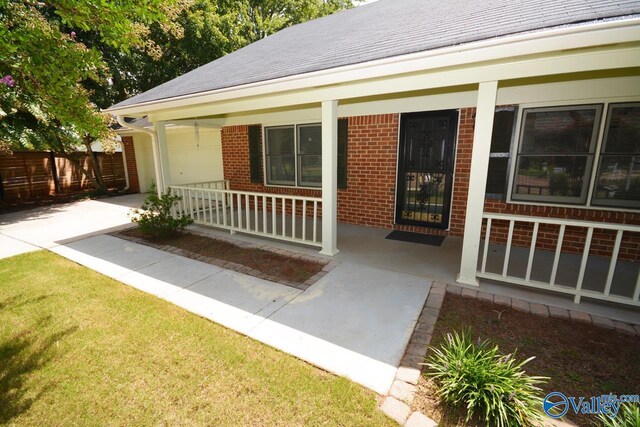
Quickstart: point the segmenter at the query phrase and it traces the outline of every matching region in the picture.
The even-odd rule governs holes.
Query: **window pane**
[[[529,154],[538,153],[542,154],[547,153],[586,153],[591,151],[592,144],[597,119],[599,115],[599,109],[593,107],[589,108],[556,111],[544,110],[525,110],[525,117],[520,152]]]
[[[494,157],[489,159],[489,167],[488,171],[486,193],[490,194],[501,195],[505,194],[506,182],[508,171],[509,157]]]
[[[300,180],[301,184],[308,185],[320,185],[322,181],[321,176],[322,169],[321,168],[321,161],[322,159],[320,155],[304,155],[300,157]]]
[[[266,132],[267,134],[267,155],[294,155],[294,132],[293,127],[281,128],[267,128]]]
[[[640,104],[630,105],[629,104],[622,106],[611,105],[609,114],[608,125],[606,132],[604,153],[621,153],[636,154],[640,153]]]
[[[566,202],[580,201],[583,196],[583,188],[585,184],[585,172],[588,161],[588,156],[521,156],[517,168],[513,192],[515,198],[533,200],[539,199],[563,202],[562,198],[566,198]],[[548,196],[543,198],[539,196]]]
[[[298,126],[299,136],[299,154],[314,154],[321,155],[321,125],[312,125],[308,126]]]
[[[267,157],[269,175],[267,180],[271,183],[295,184],[295,156],[291,155],[285,156],[272,156]]]
[[[605,156],[601,159],[593,202],[600,205],[640,207],[640,156]]]

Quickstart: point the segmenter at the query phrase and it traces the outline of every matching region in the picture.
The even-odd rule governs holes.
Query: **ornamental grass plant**
[[[439,393],[439,398],[446,404],[456,408],[465,408],[467,423],[472,419],[484,421],[488,426],[522,426],[537,425],[542,420],[540,390],[538,385],[544,382],[546,377],[528,376],[523,368],[533,358],[517,361],[515,353],[504,355],[499,353],[498,346],[492,345],[488,340],[473,342],[470,333],[464,331],[447,334],[445,341],[433,349],[425,364],[428,368],[427,375],[433,379]]]

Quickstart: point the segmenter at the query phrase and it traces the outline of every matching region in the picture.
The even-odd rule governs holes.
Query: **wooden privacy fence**
[[[2,187],[0,193],[0,199],[7,201],[22,200],[91,188],[92,184],[83,174],[80,168],[67,159],[50,152],[34,151],[26,151],[22,152],[15,152],[9,156],[0,156],[0,175],[2,182]],[[122,153],[118,152],[111,155],[103,153],[94,153],[99,164],[107,187],[121,189],[126,186],[125,170]],[[82,159],[84,169],[91,170],[88,155],[84,155]]]

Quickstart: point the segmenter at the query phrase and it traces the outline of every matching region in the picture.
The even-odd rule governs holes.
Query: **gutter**
[[[122,127],[142,132],[150,135],[151,139],[155,173],[156,181],[156,188],[159,196],[161,196],[164,185],[162,176],[158,145],[158,141],[156,132],[134,124],[125,121],[125,117],[121,115],[117,115],[116,120]],[[126,163],[125,165],[125,171],[126,169]]]
[[[242,98],[344,83],[348,83],[361,80],[470,64],[522,56],[630,42],[637,42],[640,38],[640,17],[636,17],[629,19],[617,19],[593,24],[568,26],[546,31],[537,31],[426,51],[380,59],[361,63],[231,87],[139,103],[105,110],[113,114],[124,114],[145,115],[149,112],[162,109],[177,108],[211,102],[225,101]]]
[[[126,184],[123,190],[123,191],[127,192],[129,190],[130,186],[130,181],[127,164],[126,151],[125,147],[123,142],[121,140],[120,144],[122,148],[122,155],[124,166],[125,182]]]

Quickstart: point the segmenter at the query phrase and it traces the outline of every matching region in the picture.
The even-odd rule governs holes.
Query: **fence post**
[[[60,189],[59,178],[57,169],[55,153],[52,151],[50,151],[49,154],[50,167],[52,176],[54,183],[54,190],[56,194],[60,194]]]

